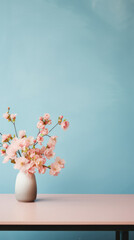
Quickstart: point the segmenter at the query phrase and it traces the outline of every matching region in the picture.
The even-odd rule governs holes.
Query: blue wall
[[[42,175],[36,175],[38,184],[38,193],[115,193],[134,193],[134,153],[133,149],[134,141],[134,82],[133,78],[134,72],[134,1],[116,0],[21,0],[0,0],[0,116],[6,111],[9,105],[13,113],[17,113],[17,129],[27,129],[27,134],[36,136],[37,132],[36,125],[39,116],[49,111],[55,123],[59,114],[63,114],[70,122],[70,129],[65,133],[59,127],[53,133],[59,136],[56,153],[66,160],[66,167],[59,176],[54,178],[48,174]],[[0,193],[14,193],[14,184],[17,173],[10,164],[2,164],[2,157],[0,157]],[[114,233],[66,233],[66,239],[86,239],[88,235],[95,239],[99,239],[99,235],[113,240]],[[15,233],[0,233],[0,238],[7,239],[15,238],[36,239],[38,235],[31,233]],[[13,133],[12,125],[0,117],[0,131],[4,133]],[[63,233],[46,233],[40,234],[40,239],[46,237],[52,239],[63,239]]]

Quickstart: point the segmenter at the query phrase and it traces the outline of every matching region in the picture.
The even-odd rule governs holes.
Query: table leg
[[[116,231],[116,240],[129,240],[129,232],[127,231]]]
[[[116,231],[116,240],[120,240],[120,231]]]
[[[121,238],[119,239],[124,240],[129,240],[129,232],[127,231],[122,231],[121,230],[120,235]]]

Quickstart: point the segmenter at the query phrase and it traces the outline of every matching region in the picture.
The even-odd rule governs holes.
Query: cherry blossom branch
[[[19,150],[17,151],[20,157],[21,157],[21,154]]]
[[[18,139],[18,136],[16,128],[15,122],[12,121],[12,123],[13,123],[16,136]],[[21,157],[21,154],[19,150],[17,151],[20,157]]]
[[[4,146],[2,145],[4,144],[0,143],[0,147]],[[2,133],[0,132],[1,137],[2,135]]]
[[[46,136],[51,137],[51,136],[47,134],[48,135],[43,135]]]
[[[44,165],[46,168],[51,169],[51,167],[49,166]]]
[[[56,126],[60,123],[58,123],[53,126],[55,127],[53,127],[49,130],[49,134]]]
[[[21,158],[21,154],[19,150],[18,149],[18,153]]]
[[[4,134],[0,133],[1,136]],[[10,144],[11,144],[9,141],[7,142]],[[4,144],[0,143],[2,147],[2,145]]]
[[[55,126],[51,128],[48,133],[49,133],[60,123],[57,123],[54,125]],[[51,136],[47,134],[42,137],[46,137],[45,136],[51,137]],[[35,144],[34,142],[34,146],[35,146],[39,143],[37,141]],[[39,131],[36,138],[37,138],[40,133],[40,129]]]
[[[51,136],[47,134],[48,135],[43,135],[43,137],[48,136],[50,139]],[[40,133],[40,129],[39,131],[36,138],[37,138]],[[33,146],[35,146],[39,143],[37,142],[33,144],[35,145]]]
[[[15,122],[11,122],[13,123],[16,136],[18,138],[17,130],[16,129]]]
[[[40,129],[39,131],[36,138],[37,140],[37,138],[40,133]],[[37,142],[32,145],[34,146],[38,145],[37,144]]]

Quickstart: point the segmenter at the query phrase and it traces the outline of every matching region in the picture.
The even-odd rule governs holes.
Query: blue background
[[[70,122],[70,128],[65,132],[59,127],[52,133],[59,136],[55,154],[66,160],[66,167],[58,177],[51,177],[48,172],[44,175],[36,174],[38,186],[38,193],[61,193],[84,194],[89,193],[134,194],[134,109],[133,105],[134,99],[134,82],[133,78],[134,72],[134,0],[44,0],[0,0],[0,116],[0,132],[5,133],[13,133],[12,125],[2,118],[2,114],[7,111],[7,107],[11,106],[11,112],[17,113],[17,130],[26,129],[28,135],[36,136],[37,132],[36,124],[39,116],[47,112],[51,114],[53,123],[57,123],[57,117],[62,113]],[[114,233],[79,233],[46,232],[40,234],[40,239],[61,239],[66,238],[81,240],[91,237],[95,239],[114,239]],[[2,157],[0,157],[0,193],[14,193],[14,185],[17,172],[11,164],[2,164]],[[39,238],[39,233],[26,232],[0,232],[0,239],[35,239]]]

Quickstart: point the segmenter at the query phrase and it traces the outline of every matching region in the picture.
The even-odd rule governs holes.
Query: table
[[[134,195],[119,195],[91,194],[39,194],[35,202],[28,203],[18,202],[13,194],[0,194],[0,231],[10,230],[17,231],[21,230],[30,231],[43,231],[47,230],[56,231],[115,231],[116,240],[129,240],[129,231],[134,231]]]

